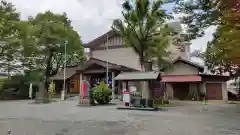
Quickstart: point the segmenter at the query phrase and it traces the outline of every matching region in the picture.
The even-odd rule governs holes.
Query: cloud
[[[217,26],[212,26],[210,27],[205,30],[205,34],[204,36],[197,39],[191,41],[191,51],[197,50],[204,51],[205,51],[206,47],[207,47],[207,43],[213,39],[213,34],[216,30]]]
[[[109,30],[113,19],[118,18],[121,16],[121,5],[122,0],[23,0],[12,0],[8,0],[6,1],[12,2],[15,6],[17,10],[17,11],[21,13],[21,18],[23,19],[27,19],[29,15],[30,16],[36,16],[38,12],[43,12],[49,10],[56,13],[61,13],[66,12],[68,17],[72,22],[72,24],[75,30],[78,31],[81,36],[81,39],[85,42],[89,41],[98,36]]]
[[[81,39],[83,42],[87,42],[95,38],[109,30],[113,20],[121,17],[121,4],[124,0],[6,0],[13,3],[16,7],[17,11],[21,13],[21,18],[26,19],[30,16],[36,16],[39,12],[43,12],[49,10],[56,13],[61,13],[66,12],[68,17],[72,22],[74,29],[81,35]],[[212,36],[211,35],[215,28],[210,28],[206,33],[204,37],[192,41],[192,45],[191,49],[194,50],[199,49],[203,50],[206,46],[207,41],[211,40]],[[167,4],[162,7],[170,12],[174,5],[172,4]],[[175,17],[179,17],[183,15],[178,15],[173,14]]]

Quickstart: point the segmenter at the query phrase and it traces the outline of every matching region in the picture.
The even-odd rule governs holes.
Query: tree
[[[49,82],[50,82],[49,77],[57,73],[59,69],[63,67],[64,54],[65,46],[66,44],[67,58],[68,58],[67,62],[70,63],[77,59],[78,61],[73,62],[79,62],[84,58],[83,53],[83,49],[80,37],[76,31],[74,31],[71,25],[71,21],[67,18],[66,14],[55,14],[49,11],[48,11],[44,13],[40,13],[34,18],[30,18],[29,21],[31,29],[30,29],[33,39],[32,41],[37,41],[34,47],[29,47],[35,50],[35,53],[29,53],[27,47],[25,53],[27,57],[32,54],[31,58],[39,61],[37,66],[43,68],[45,72],[44,74],[45,78],[45,89],[47,90]],[[26,43],[25,45],[24,47],[26,47]]]
[[[224,26],[220,26],[217,30],[212,41],[207,44],[207,47],[205,52],[196,51],[192,53],[192,56],[202,58],[204,61],[209,70],[210,68],[212,73],[222,74],[226,72],[229,72],[232,77],[236,77],[239,76],[239,70],[238,68],[240,64],[239,57],[239,55],[240,51],[235,48],[239,48],[239,41],[236,37],[239,33],[237,33],[228,27],[228,29]]]
[[[123,21],[119,19],[113,21],[113,26],[112,28],[122,36],[127,47],[131,47],[137,55],[138,54],[142,72],[149,71],[149,67],[146,63],[152,60],[152,58],[157,58],[158,61],[164,61],[164,57],[168,55],[167,49],[169,44],[171,31],[167,25],[165,25],[165,21],[170,18],[161,7],[163,3],[161,0],[158,0],[151,3],[149,0],[136,0],[134,3],[127,0],[122,5],[123,9],[122,14],[124,18]],[[149,100],[148,83],[142,83],[143,94]]]
[[[21,76],[24,81],[24,84],[35,81],[37,83],[41,82],[41,78],[45,77],[45,89],[47,90],[49,82],[49,77],[57,73],[63,67],[64,61],[64,49],[66,44],[66,54],[67,58],[66,62],[69,66],[69,64],[77,64],[84,59],[82,43],[81,42],[80,37],[76,31],[74,31],[70,21],[67,17],[65,13],[61,14],[55,14],[51,12],[40,13],[35,17],[29,17],[29,20],[25,21],[20,21],[19,16],[14,7],[11,3],[1,0],[0,5],[0,68],[9,72],[19,70],[23,70],[25,75]]]
[[[16,12],[16,10],[12,4],[7,2],[3,0],[1,0],[0,3],[0,47],[0,69],[7,70],[9,74],[12,70],[14,70],[18,68],[18,65],[15,63],[18,61],[19,51],[19,44],[17,44],[18,41],[16,37],[17,37],[19,32],[17,28],[17,26],[20,21],[19,17],[19,13]]]
[[[205,53],[205,60],[207,64],[208,67],[214,69],[215,67],[215,71],[216,71],[221,74],[225,72],[229,72],[233,78],[239,75],[239,73],[235,71],[239,71],[238,67],[240,66],[239,52],[240,53],[239,49],[235,49],[240,47],[239,44],[240,40],[237,38],[237,34],[240,34],[240,31],[239,31],[235,29],[235,30],[225,25],[218,27],[216,34],[215,32],[214,40],[210,42],[209,43]]]
[[[237,36],[240,32],[240,0],[206,0],[190,1],[184,2],[181,0],[177,0],[177,6],[175,11],[184,13],[188,14],[181,19],[183,23],[187,24],[188,28],[188,32],[192,34],[190,40],[198,37],[204,35],[204,29],[212,25],[217,25],[219,26],[214,36],[213,41],[209,42],[207,47],[206,52],[201,55],[204,59],[206,64],[210,69],[214,69],[220,74],[226,71],[230,72],[238,66],[240,61],[238,56],[239,52],[237,48],[238,48],[239,40]]]

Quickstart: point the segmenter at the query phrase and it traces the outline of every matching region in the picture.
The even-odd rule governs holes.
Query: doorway
[[[174,98],[180,100],[186,100],[187,96],[188,97],[190,85],[189,83],[173,83],[172,85],[173,89],[174,93],[173,91],[174,95]]]

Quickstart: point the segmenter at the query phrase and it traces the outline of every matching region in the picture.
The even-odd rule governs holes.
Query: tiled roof
[[[78,71],[83,71],[90,67],[91,65],[96,64],[101,66],[104,67],[106,66],[106,61],[100,60],[95,58],[91,58],[87,61],[85,61],[85,62],[75,66],[67,67],[66,68],[66,74],[65,78],[67,79],[71,77]],[[108,65],[109,69],[128,70],[126,71],[135,71],[135,70],[122,65],[120,65],[108,62]],[[50,78],[53,80],[63,80],[64,78],[64,70],[62,69],[61,71],[52,77]]]
[[[130,80],[134,81],[147,80],[153,80],[160,79],[160,73],[158,72],[124,72],[120,74],[113,79],[118,80],[123,80],[128,81],[126,80],[132,81]]]
[[[200,65],[190,61],[190,60],[185,59],[181,57],[176,57],[178,58],[174,59],[172,63],[174,64],[175,63],[179,61],[181,61],[185,63],[195,67],[201,70],[202,71],[204,71],[204,67]]]
[[[74,67],[68,67],[66,68],[66,72],[65,79],[67,79],[74,75],[76,72],[76,70],[80,67],[76,66]],[[64,70],[63,68],[60,72],[55,75],[56,76],[51,77],[52,80],[63,80],[64,78]]]

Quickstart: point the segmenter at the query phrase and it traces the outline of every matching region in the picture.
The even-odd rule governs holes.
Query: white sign
[[[29,90],[29,98],[33,99],[32,98],[32,83],[30,83]]]
[[[130,93],[124,93],[123,96],[123,102],[126,103],[130,103]]]

